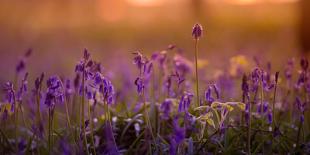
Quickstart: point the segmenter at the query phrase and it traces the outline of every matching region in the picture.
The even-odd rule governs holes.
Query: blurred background
[[[299,56],[309,50],[310,5],[308,0],[86,0],[29,0],[25,1],[15,0],[0,0],[0,83],[6,81],[14,75],[17,62],[28,48],[33,48],[33,54],[27,61],[27,68],[34,76],[38,76],[42,70],[48,74],[59,74],[63,76],[72,76],[74,72],[74,66],[81,56],[84,48],[88,48],[95,59],[101,61],[106,70],[119,74],[120,68],[132,66],[132,51],[139,50],[150,55],[153,51],[165,49],[170,44],[174,44],[183,49],[188,58],[193,60],[194,41],[191,36],[191,28],[197,21],[204,26],[204,35],[200,42],[200,58],[208,60],[207,68],[219,68],[225,66],[231,56],[244,55],[251,59],[255,56],[266,61],[270,61],[278,67],[285,63],[287,59],[293,56]]]

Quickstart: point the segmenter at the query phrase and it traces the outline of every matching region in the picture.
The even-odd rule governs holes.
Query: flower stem
[[[249,113],[248,128],[248,134],[247,145],[247,149],[248,155],[251,155],[251,104],[249,101],[248,105],[249,103]]]
[[[82,97],[81,97],[82,99],[81,104],[82,120],[81,124],[82,122],[82,131],[83,135],[84,147],[87,155],[89,155],[88,149],[87,146],[86,128],[85,127],[85,109],[84,111],[85,104],[85,71],[83,71],[82,80]]]
[[[199,85],[198,70],[198,39],[195,39],[195,76],[196,80],[195,78],[196,85],[196,89],[197,103],[197,107],[201,106],[200,105],[199,92]]]
[[[276,80],[274,92],[273,97],[272,112],[272,128],[273,134],[275,131],[276,122],[275,115],[275,105],[276,99],[277,85],[277,80]],[[272,135],[272,143],[273,145],[274,138]]]
[[[65,105],[65,107],[67,120],[67,124],[70,129],[71,129],[71,124],[69,115],[68,104],[66,100]]]
[[[51,110],[49,107],[48,116],[48,154],[50,154],[51,150]]]
[[[91,139],[91,143],[94,155],[96,155],[96,151],[94,141],[94,134],[93,136],[94,128],[93,121],[92,117],[91,108],[90,102],[88,102],[88,115],[90,122],[90,126],[91,130],[90,133]]]
[[[108,106],[107,102],[104,102],[106,107],[106,116],[107,120],[106,118],[107,122],[107,126],[108,125],[110,129],[109,129],[111,132],[112,134],[113,132],[111,121],[111,116],[109,108],[109,104]],[[114,147],[116,150],[117,152],[118,150],[115,139],[113,133],[111,137],[112,137],[112,142],[113,140]]]
[[[15,144],[16,154],[18,151],[18,106],[16,102],[14,105],[14,112],[15,116],[14,119],[15,117],[14,123],[15,121],[15,130],[14,128],[15,132],[15,136],[14,134],[15,138]]]

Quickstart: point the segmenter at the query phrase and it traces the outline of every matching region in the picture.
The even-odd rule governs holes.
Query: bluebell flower
[[[273,117],[271,112],[270,111],[267,115],[268,124],[271,124],[273,120]]]
[[[178,120],[179,122],[179,117],[175,117],[173,120],[173,132],[172,136],[176,143],[178,144],[182,143],[185,138],[185,128],[180,126]]]
[[[137,51],[137,52],[132,53],[135,55],[134,60],[134,65],[135,63],[140,71],[145,63],[145,59],[141,53]]]
[[[193,95],[192,93],[186,92],[185,92],[181,98],[180,103],[179,101],[179,106],[178,111],[181,112],[187,112],[190,106],[191,100],[192,102]]]
[[[192,36],[195,37],[193,38],[197,40],[198,39],[202,36],[202,31],[203,29],[201,25],[197,23],[196,23],[193,28],[192,31]]]
[[[218,87],[214,84],[210,86],[209,86],[205,93],[205,96],[206,100],[209,104],[215,101],[216,98],[218,100],[220,97],[219,91]],[[213,90],[215,94],[215,99],[212,94]]]
[[[32,49],[28,49],[21,59],[20,60],[16,66],[16,73],[19,73],[23,71],[24,69],[25,71],[26,66],[26,62],[27,58],[31,55],[32,51]]]
[[[165,99],[163,103],[161,104],[160,108],[163,113],[162,117],[164,118],[162,119],[169,119],[169,117],[171,110],[171,106],[173,106],[172,99]]]
[[[18,102],[22,101],[23,94],[28,90],[27,88],[28,80],[27,82],[28,74],[27,72],[22,80],[22,82],[20,87],[18,91],[17,92],[17,98],[16,96],[17,101],[20,101]]]
[[[248,80],[246,75],[243,75],[241,89],[242,87],[242,95],[243,97],[242,102],[245,102],[247,98],[247,100],[248,102],[250,97],[249,94],[249,87]]]
[[[45,104],[50,108],[54,107],[55,103],[58,102],[63,103],[64,101],[64,89],[61,80],[56,76],[51,76],[47,81],[47,91],[45,99]]]
[[[140,94],[142,94],[144,87],[144,83],[142,78],[138,77],[139,78],[136,78],[135,82],[134,82],[137,88],[137,92]]]
[[[210,89],[212,89],[210,85],[205,93],[205,97],[207,102],[210,103],[214,102],[215,99],[212,97],[212,90]]]
[[[307,59],[303,57],[300,62],[300,65],[304,72],[305,71],[308,69],[309,63]]]

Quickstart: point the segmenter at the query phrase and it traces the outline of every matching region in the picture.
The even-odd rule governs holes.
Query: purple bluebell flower
[[[19,73],[23,71],[24,69],[25,71],[26,65],[26,59],[31,55],[32,51],[32,49],[28,49],[24,55],[23,56],[18,63],[16,67],[16,73]]]
[[[160,108],[163,113],[162,118],[165,119],[169,119],[169,117],[171,110],[171,106],[174,106],[171,104],[173,104],[171,99],[167,98],[169,99],[165,99],[163,103],[161,104]]]
[[[270,111],[267,115],[268,124],[271,124],[273,120],[273,117],[271,112]]]
[[[304,120],[304,116],[305,108],[306,103],[302,103],[301,99],[298,97],[297,96],[295,100],[295,104],[296,104],[298,109],[300,113],[300,120],[303,124]]]
[[[179,118],[177,117],[176,116],[173,120],[173,134],[172,136],[177,144],[178,144],[182,143],[185,138],[185,128],[180,126],[178,120],[179,122]]]
[[[191,62],[183,56],[180,54],[175,54],[174,59],[173,57],[173,61],[176,72],[178,72],[181,77],[185,77],[186,75],[187,74],[191,72],[193,67]]]
[[[137,79],[136,77],[135,84],[137,87],[137,92],[140,94],[142,94],[144,87],[144,83],[142,78],[138,77]]]
[[[210,103],[214,102],[214,98],[212,96],[212,92],[211,88],[212,90],[211,86],[209,86],[205,93],[205,97],[207,102]]]
[[[44,77],[44,73],[41,73],[40,77],[36,78],[35,83],[35,91],[38,92],[42,85],[42,84]]]
[[[115,94],[114,90],[114,86],[112,85],[111,81],[107,80],[109,79],[104,78],[103,81],[103,93],[102,91],[105,100],[107,101],[107,104],[112,104],[113,102],[114,94]]]
[[[179,106],[178,111],[181,112],[186,112],[186,114],[190,106],[191,100],[192,102],[193,95],[192,93],[186,92],[185,92],[181,98],[180,103],[179,101]]]
[[[294,59],[289,59],[286,65],[284,73],[287,80],[290,80],[292,78],[292,74],[294,67]]]
[[[49,108],[53,108],[56,102],[64,103],[64,89],[61,80],[56,76],[51,76],[47,81],[47,91],[45,99],[45,103]]]
[[[242,80],[242,85],[241,86],[243,94],[242,96],[243,96],[242,102],[246,103],[245,102],[246,98],[249,102],[249,86],[247,77],[244,73]]]
[[[307,59],[303,57],[300,62],[300,65],[304,72],[305,71],[308,69],[309,63]]]
[[[195,24],[192,30],[192,35],[194,38],[194,39],[198,40],[202,35],[202,33],[203,29],[201,25],[197,23],[198,24]]]
[[[17,98],[16,96],[17,101],[20,101],[18,102],[22,101],[22,97],[24,93],[28,90],[27,88],[28,80],[27,82],[28,74],[27,72],[22,80],[21,86],[20,87],[18,91],[17,92]]]
[[[259,82],[260,81],[262,77],[262,73],[260,69],[258,68],[256,68],[252,71],[251,75],[252,87],[251,91],[254,92],[256,92],[258,90]]]
[[[215,101],[215,99],[216,97],[217,101],[220,97],[219,91],[218,87],[214,84],[210,86],[209,86],[205,93],[205,96],[206,100],[209,104]],[[215,98],[213,96],[212,94],[213,90],[215,94]]]
[[[16,103],[15,102],[15,92],[13,87],[13,83],[12,82],[8,82],[4,84],[3,89],[5,91],[6,95],[6,100],[13,105]],[[15,106],[11,106],[13,107]]]
[[[23,154],[24,150],[25,149],[27,145],[26,141],[22,138],[18,143],[18,150],[20,154]]]
[[[176,139],[170,138],[169,153],[171,155],[177,155],[177,149],[178,145],[175,140]]]
[[[70,143],[65,139],[60,139],[59,142],[59,148],[61,152],[62,155],[72,155],[72,150],[71,152],[72,148],[70,147]]]
[[[139,70],[141,70],[146,61],[142,54],[138,51],[133,53],[135,55],[134,60],[134,64],[136,64]]]

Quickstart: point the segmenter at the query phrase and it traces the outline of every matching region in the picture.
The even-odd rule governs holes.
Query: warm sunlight
[[[138,6],[157,6],[161,5],[166,1],[162,0],[127,0],[130,4]]]

